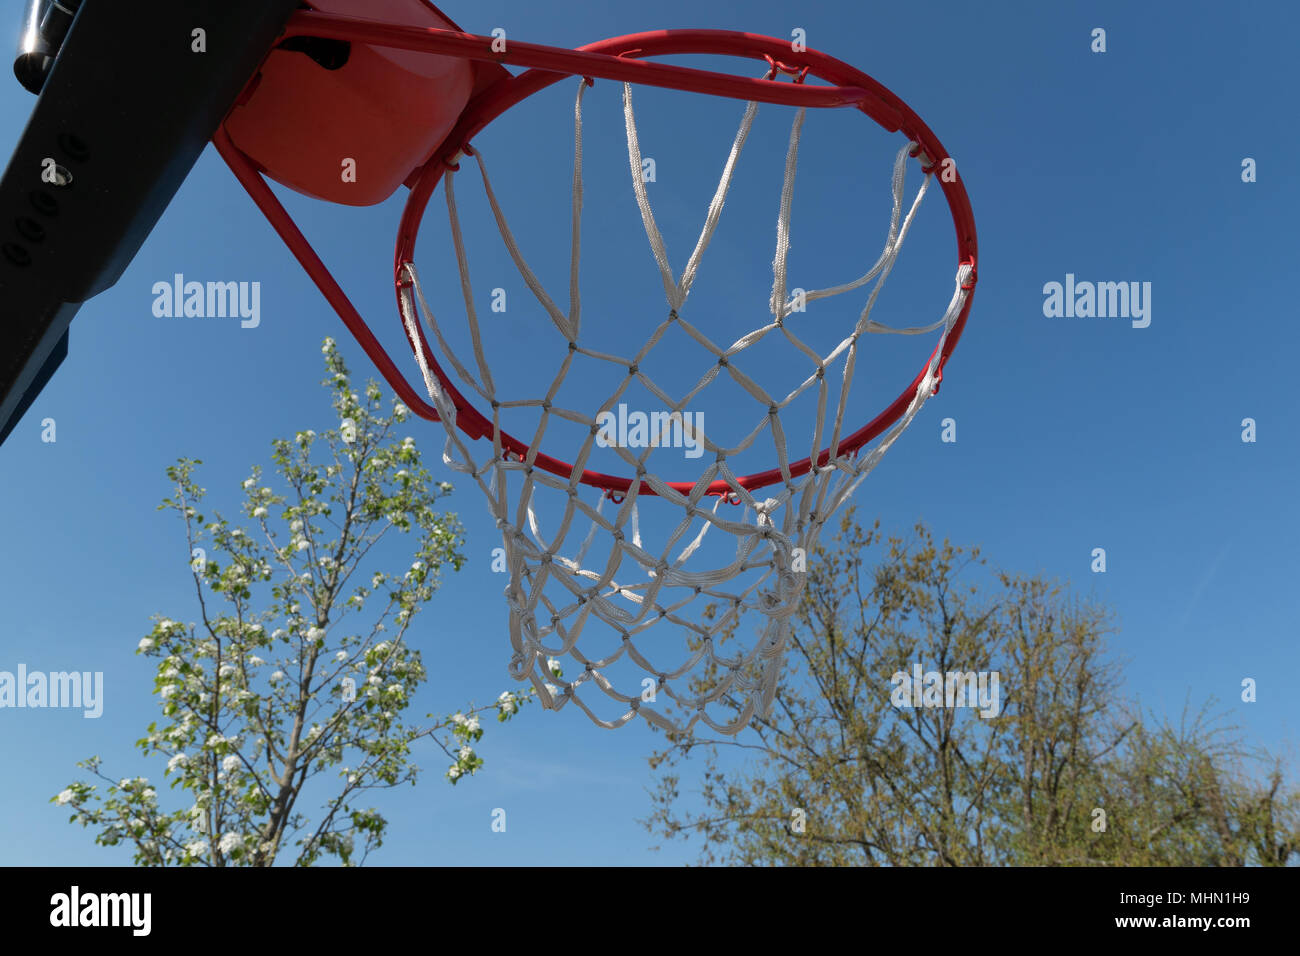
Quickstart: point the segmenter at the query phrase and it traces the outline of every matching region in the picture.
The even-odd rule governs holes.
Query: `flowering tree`
[[[532,697],[532,688],[504,692],[490,705],[460,711],[419,727],[403,717],[426,674],[420,655],[406,640],[415,616],[437,589],[443,568],[460,569],[462,530],[455,515],[434,510],[452,486],[429,478],[413,439],[392,434],[410,413],[398,402],[383,416],[380,387],[372,381],[359,396],[332,339],[322,347],[339,428],[274,441],[272,458],[279,482],[263,483],[260,467],[243,483],[243,510],[253,523],[249,531],[198,513],[206,491],[195,483],[196,460],[182,459],[166,471],[175,491],[162,503],[183,519],[200,620],[189,625],[161,616],[136,652],[159,660],[154,686],[166,722],[151,725],[138,745],[145,756],[166,759],[165,780],[186,796],[177,810],[163,810],[155,787],[144,777],[115,779],[102,771],[98,756],[79,764],[109,785],[102,796],[94,784],[78,780],[52,799],[73,809],[71,820],[95,829],[99,845],[134,842],[137,865],[270,865],[289,850],[297,865],[310,865],[325,856],[353,866],[382,844],[387,822],[377,810],[357,803],[365,792],[415,781],[418,768],[408,761],[414,743],[428,736],[454,761],[445,775],[453,784],[484,765],[474,748],[484,733],[479,714],[492,710],[504,722]],[[396,573],[378,569],[381,540],[399,535],[414,538],[414,561]],[[320,814],[308,817],[304,797],[320,800]],[[369,604],[371,624],[359,621]]]

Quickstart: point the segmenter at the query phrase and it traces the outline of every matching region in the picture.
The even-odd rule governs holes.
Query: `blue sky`
[[[980,228],[980,281],[967,332],[946,371],[943,389],[857,494],[858,512],[902,533],[918,520],[1012,570],[1056,576],[1116,608],[1129,691],[1162,713],[1215,696],[1253,742],[1296,755],[1297,579],[1296,406],[1284,357],[1298,344],[1290,320],[1299,135],[1278,97],[1298,85],[1292,40],[1300,19],[1291,4],[931,3],[924,7],[666,0],[658,5],[479,3],[445,9],[465,30],[563,46],[649,29],[706,26],[786,37],[802,27],[811,46],[855,64],[894,90],[924,118],[958,161]],[[0,669],[104,671],[107,709],[99,721],[62,711],[0,711],[0,862],[88,865],[129,862],[126,851],[99,849],[46,800],[76,776],[75,761],[99,753],[109,774],[163,776],[130,747],[157,713],[149,663],[131,653],[155,614],[194,619],[184,541],[172,516],[154,509],[167,490],[163,469],[179,455],[200,457],[212,505],[234,516],[238,483],[278,435],[333,426],[321,388],[320,339],[334,335],[358,379],[377,375],[211,148],[207,151],[121,282],[83,307],[72,328],[70,357],[0,452]],[[534,708],[483,739],[484,771],[453,789],[440,779],[446,758],[426,748],[421,785],[378,798],[392,835],[377,864],[680,863],[695,858],[689,845],[652,852],[637,819],[649,813],[651,735],[640,722],[612,734],[571,709],[551,715]],[[812,171],[795,192],[796,260],[814,286],[852,278],[877,256],[888,210],[889,163],[901,142],[858,117],[810,115],[804,145]],[[489,568],[499,538],[475,489],[461,480],[451,501],[467,527],[469,563],[423,612],[415,642],[432,666],[419,713],[490,700],[509,686],[502,578]],[[630,199],[617,84],[599,82],[588,98],[590,192],[583,227],[596,265],[585,267],[586,327],[610,342],[662,310],[662,293]],[[557,301],[566,301],[567,208],[573,86],[567,82],[489,127],[479,144],[520,241]],[[745,302],[765,302],[788,113],[764,106],[743,159],[762,172],[741,183],[701,270],[696,320],[746,324]],[[644,149],[659,165],[652,193],[676,270],[688,254],[742,106],[637,90]],[[391,294],[391,246],[402,195],[371,209],[334,208],[282,191],[291,212],[413,382]],[[493,335],[505,376],[525,387],[552,339],[490,226],[473,172],[458,179],[478,285],[505,288],[512,302]],[[936,191],[881,305],[891,325],[933,321],[949,298],[954,265],[950,225]],[[242,330],[236,320],[155,319],[150,288],[179,272],[195,279],[260,281],[262,325]],[[1151,282],[1152,324],[1141,330],[1122,319],[1044,317],[1043,286],[1070,273],[1080,280]],[[439,314],[452,314],[458,292],[440,195],[430,205],[417,258]],[[928,349],[909,338],[864,363],[862,396],[885,397],[910,379]],[[34,100],[13,82],[0,82],[0,153],[12,149]],[[442,426],[416,421],[409,429],[438,473]],[[1258,703],[1237,701],[1242,677],[1258,680]],[[58,443],[41,443],[39,422],[56,418]],[[940,420],[956,418],[958,442],[940,442]],[[489,830],[494,807],[510,814],[505,835]],[[1107,52],[1090,52],[1092,28],[1107,30]],[[1095,547],[1107,549],[1107,573],[1089,571]],[[1258,182],[1241,182],[1243,158],[1257,161]],[[1240,441],[1245,417],[1257,420],[1257,442]]]

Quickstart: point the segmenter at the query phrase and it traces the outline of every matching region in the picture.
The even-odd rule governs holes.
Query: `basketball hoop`
[[[932,324],[899,330],[870,317],[925,194],[949,155],[926,125],[898,98],[862,72],[815,50],[792,52],[788,41],[720,30],[663,31],[610,39],[571,51],[510,41],[507,52],[493,48],[493,39],[431,27],[380,23],[321,13],[300,13],[291,20],[287,33],[488,63],[494,61],[533,67],[520,75],[482,82],[436,150],[405,180],[411,189],[397,233],[394,279],[402,321],[428,395],[427,402],[402,377],[250,162],[223,131],[215,140],[224,158],[400,396],[417,414],[445,425],[444,462],[478,484],[504,537],[513,678],[530,680],[548,709],[575,703],[602,727],[620,727],[638,715],[668,731],[689,731],[697,721],[732,735],[772,705],[793,615],[804,592],[803,560],[814,551],[822,527],[867,476],[937,388],[970,310],[977,275],[974,218],[959,175],[938,177],[956,228],[958,262],[951,299]],[[841,285],[804,293],[805,303],[870,288],[858,318],[837,346],[824,354],[801,340],[786,321],[794,310],[788,277],[791,204],[802,129],[808,109],[855,108],[905,139],[892,163],[892,211],[882,254],[865,274]],[[584,344],[578,313],[584,92],[598,78],[621,82],[633,190],[667,302],[664,321],[646,343],[631,343],[625,356],[607,355]],[[492,189],[486,159],[471,140],[506,110],[567,77],[575,79],[571,308],[560,310],[530,268]],[[725,347],[691,322],[686,300],[719,219],[759,103],[794,105],[778,218],[769,321]],[[747,391],[759,410],[759,424],[739,445],[721,446],[706,431],[695,436],[708,452],[699,474],[668,476],[647,467],[650,449],[638,456],[618,448],[629,473],[614,476],[587,468],[599,429],[598,416],[611,410],[623,388],[592,409],[561,408],[553,401],[566,375],[578,362],[622,364],[628,377],[661,397],[679,421],[690,399],[724,376]],[[632,86],[636,83],[746,101],[746,106],[694,252],[680,274],[673,274],[643,179]],[[503,403],[492,376],[474,309],[454,185],[460,171],[477,171],[510,257],[568,349],[546,396]],[[416,236],[432,193],[443,183],[472,342],[472,356],[457,356],[427,302],[414,261]],[[908,386],[874,419],[854,429],[845,412],[856,360],[868,334],[938,334],[938,343]],[[690,393],[674,399],[641,368],[666,329],[684,330],[707,355],[707,370]],[[805,381],[788,395],[772,394],[743,370],[746,351],[769,335],[810,366]],[[763,78],[748,78],[651,62],[644,57],[712,53],[767,62]],[[572,462],[543,452],[548,422],[561,419],[589,428],[590,435]],[[727,459],[748,449],[759,434],[772,437],[777,467],[747,474],[734,474]],[[752,646],[728,657],[720,645],[746,612],[762,621],[761,633]],[[734,538],[734,552],[711,568],[687,570],[709,533]],[[661,524],[676,515],[666,546],[652,550],[640,531],[642,498]],[[538,411],[540,423],[527,441],[505,430],[504,405]],[[801,431],[782,422],[781,412],[803,394],[816,397],[818,413]],[[665,664],[662,636],[649,651],[651,628],[675,628],[686,637],[681,652]],[[631,663],[646,675],[640,686],[616,687],[608,672]],[[606,628],[618,638],[615,650],[592,654],[587,632]],[[924,178],[910,206],[905,205],[905,172],[914,158]],[[581,671],[570,679],[555,677],[547,660],[565,655],[577,661]],[[601,717],[586,691],[597,689],[617,704],[620,714]],[[718,702],[732,706],[736,717],[719,721],[709,710]],[[680,720],[653,702],[662,693],[684,714]],[[828,380],[829,369],[843,370],[838,395]],[[789,435],[797,435],[804,458],[788,453]],[[561,516],[552,529],[542,519],[552,509]]]

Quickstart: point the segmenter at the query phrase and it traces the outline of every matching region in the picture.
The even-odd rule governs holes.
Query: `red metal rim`
[[[730,31],[684,30],[635,34],[605,40],[578,48],[577,54],[596,53],[621,57],[684,54],[715,54],[784,60],[831,84],[866,91],[857,107],[890,132],[899,131],[919,144],[931,161],[926,170],[941,166],[949,154],[926,124],[897,96],[865,74],[836,59],[812,50],[792,54],[789,41]],[[419,174],[403,212],[395,248],[395,280],[402,295],[404,265],[413,261],[417,232],[428,202],[447,167],[481,129],[528,96],[569,76],[586,75],[591,65],[577,62],[573,73],[534,69],[495,86],[469,104],[441,151]],[[839,443],[834,454],[855,453],[897,421],[913,400],[934,357],[933,351],[914,379],[884,411]],[[958,173],[951,181],[939,180],[956,228],[959,264],[977,264],[976,232],[969,199]],[[457,423],[472,439],[492,434],[492,423],[467,401],[438,364],[421,327],[412,348],[421,348],[430,366],[458,408]],[[627,492],[635,480],[584,470],[579,481],[614,493]],[[946,340],[939,358],[939,373],[960,338],[973,301],[973,290]],[[785,480],[780,468],[740,476],[737,483],[751,491]],[[533,465],[564,478],[571,478],[573,465],[536,451]],[[504,450],[522,460],[530,456],[529,446],[503,430],[500,434]],[[707,79],[699,81],[697,92],[740,98]],[[812,466],[811,457],[790,464],[791,478],[806,474]],[[709,494],[731,494],[733,487],[720,479],[710,486]],[[675,490],[688,494],[696,482],[669,482]],[[818,467],[831,460],[831,447],[818,453]],[[652,493],[644,484],[639,493]]]
[[[738,32],[710,30],[657,31],[612,38],[573,50],[509,40],[508,49],[498,49],[495,38],[305,10],[291,17],[284,36],[313,36],[531,67],[527,72],[490,83],[472,100],[429,162],[407,181],[413,188],[400,221],[395,252],[395,286],[400,301],[405,265],[412,261],[418,228],[429,199],[443,173],[479,130],[529,95],[566,77],[577,76],[632,82],[745,100],[823,108],[855,106],[890,132],[901,131],[919,145],[925,172],[940,168],[949,155],[932,131],[901,99],[867,75],[834,58],[812,50],[793,52],[788,41]],[[214,137],[215,146],[283,240],[399,395],[417,415],[436,422],[440,417],[401,374],[263,179],[255,162],[235,148],[223,128]],[[934,351],[906,389],[880,414],[848,437],[816,455],[819,468],[835,456],[857,452],[899,419],[924,383],[930,363],[938,359],[934,390],[968,320],[976,279],[977,247],[973,214],[959,172],[950,180],[939,177],[956,229],[959,264],[971,267],[963,287],[972,291],[937,357]],[[631,55],[714,54],[766,60],[774,71],[823,79],[829,86],[740,77],[636,59]],[[418,343],[407,336],[410,347],[419,349],[457,409],[457,425],[474,440],[492,433],[492,424],[465,399],[436,361],[422,329],[417,328]],[[531,449],[512,435],[501,432],[504,453],[571,480],[573,465]],[[640,481],[584,470],[578,481],[616,494],[625,492]],[[784,480],[780,468],[738,477],[739,486],[753,491]],[[735,486],[721,479],[709,485],[708,494],[734,496]],[[813,463],[811,457],[789,465],[791,478],[808,473]],[[668,482],[680,494],[693,490],[695,482]]]

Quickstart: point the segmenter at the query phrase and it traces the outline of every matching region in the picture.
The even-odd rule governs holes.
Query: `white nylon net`
[[[904,216],[904,170],[913,142],[901,147],[893,164],[892,211],[882,254],[864,275],[845,284],[804,293],[804,304],[851,292],[875,280],[852,331],[824,356],[804,343],[785,320],[797,309],[787,283],[792,195],[805,110],[798,109],[791,128],[777,226],[769,322],[723,347],[681,314],[704,253],[710,243],[758,105],[748,103],[694,250],[680,276],[674,277],[646,190],[630,85],[624,85],[623,101],[632,185],[667,300],[667,317],[631,357],[605,354],[582,345],[579,278],[584,89],[580,82],[575,106],[569,310],[560,310],[525,261],[493,192],[481,151],[472,151],[501,236],[523,279],[567,344],[567,351],[544,398],[502,401],[485,356],[450,169],[444,185],[473,352],[473,363],[463,363],[450,348],[411,265],[401,299],[403,319],[414,342],[421,313],[460,383],[492,410],[493,446],[478,458],[456,423],[456,408],[417,348],[416,358],[447,433],[444,462],[477,482],[502,533],[509,574],[510,675],[531,680],[546,708],[560,709],[572,701],[602,728],[620,727],[639,715],[664,729],[687,732],[699,721],[724,734],[734,734],[773,704],[792,616],[804,591],[805,565],[825,524],[912,421],[933,390],[941,347],[965,305],[970,266],[959,268],[951,301],[939,320],[926,327],[893,329],[873,321],[870,314],[931,180],[928,174]],[[703,469],[689,494],[676,491],[646,465],[652,449],[614,448],[635,480],[625,496],[610,497],[579,482],[600,432],[597,416],[611,411],[634,379],[674,413],[660,428],[693,428],[681,412],[724,371],[761,408],[757,425],[737,444],[723,448],[707,432],[691,436],[706,449]],[[865,333],[921,334],[937,331],[941,340],[919,389],[901,417],[869,448],[842,454],[846,409],[861,337]],[[673,398],[640,368],[673,324],[711,355],[709,368],[688,393]],[[767,336],[781,336],[808,361],[808,376],[789,394],[771,394],[740,369],[746,350]],[[624,382],[595,410],[578,411],[554,403],[579,358],[626,368]],[[534,467],[549,422],[558,417],[590,429],[566,479]],[[782,479],[755,496],[741,486],[727,462],[770,433]],[[501,443],[504,412],[531,407],[541,417],[524,460],[506,454]],[[815,390],[817,415],[799,431],[799,454],[790,456],[781,411],[809,390]],[[734,546],[715,567],[690,569],[709,533],[733,536]],[[651,549],[641,532],[641,496],[652,489],[644,504],[656,527],[675,519],[664,544]],[[791,462],[830,448],[829,461],[798,476],[791,473]],[[547,658],[575,659],[579,672],[556,678]],[[738,622],[759,622],[753,643],[745,648]],[[705,492],[719,478],[732,490],[727,499]],[[617,667],[625,678],[621,690],[607,674]],[[709,710],[725,709],[728,719],[718,720]],[[828,380],[842,368],[838,389]],[[630,661],[638,679],[625,680]],[[602,705],[597,692],[617,703]]]

